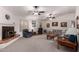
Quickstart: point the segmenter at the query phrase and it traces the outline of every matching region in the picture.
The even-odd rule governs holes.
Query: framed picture
[[[48,29],[50,27],[50,23],[47,23],[46,26]]]
[[[5,17],[8,21],[10,18],[11,17],[7,14],[6,13]]]
[[[67,27],[67,22],[61,22],[61,27]]]
[[[52,22],[52,26],[58,26],[58,22]]]
[[[32,20],[32,27],[36,27],[36,20]]]
[[[79,29],[79,24],[77,24],[77,29]]]
[[[77,21],[79,18],[79,16],[76,16]]]

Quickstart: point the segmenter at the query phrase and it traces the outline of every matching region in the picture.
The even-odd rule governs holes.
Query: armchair
[[[24,29],[23,32],[23,37],[27,38],[32,36],[32,32],[29,32],[28,29]]]

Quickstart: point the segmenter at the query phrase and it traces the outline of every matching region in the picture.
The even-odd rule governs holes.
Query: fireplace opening
[[[14,26],[2,26],[2,40],[6,40],[5,39],[13,37],[15,35]]]

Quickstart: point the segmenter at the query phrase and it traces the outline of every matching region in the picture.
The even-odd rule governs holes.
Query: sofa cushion
[[[74,42],[74,44],[77,40],[77,36],[75,35],[70,35],[69,37],[69,41]]]

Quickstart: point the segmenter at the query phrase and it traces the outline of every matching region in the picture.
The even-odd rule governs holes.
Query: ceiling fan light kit
[[[50,15],[46,18],[50,20],[51,20],[55,18],[55,16],[51,14],[49,14]]]
[[[40,7],[38,6],[34,6],[35,9],[38,9]]]
[[[35,10],[34,9],[33,16],[34,14],[41,15],[41,13],[45,13],[45,11],[40,11],[36,10],[40,7],[38,6],[33,6]]]

